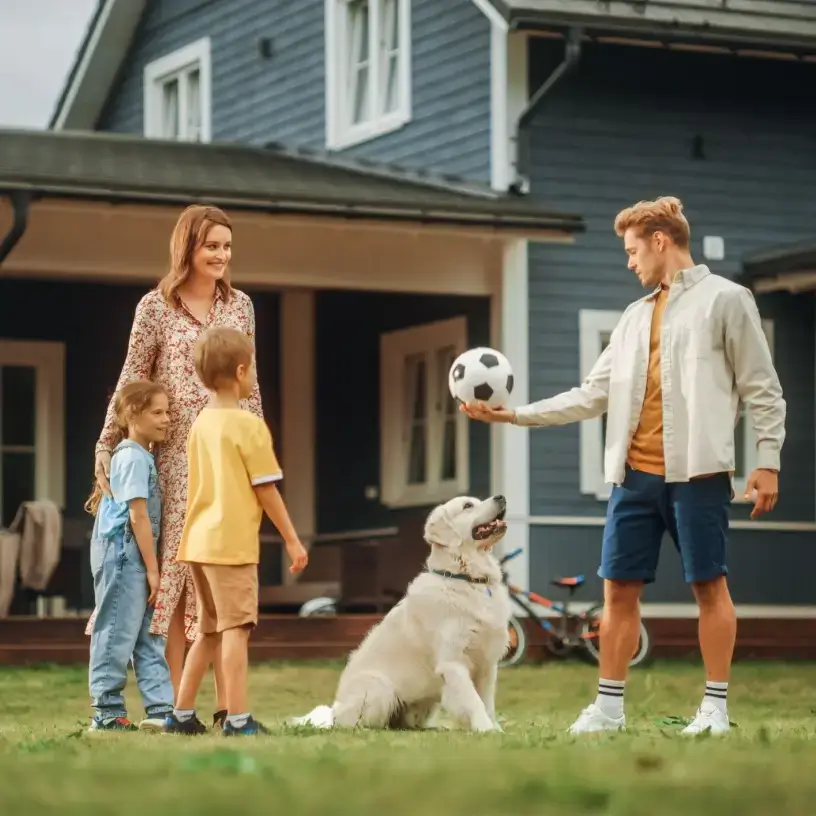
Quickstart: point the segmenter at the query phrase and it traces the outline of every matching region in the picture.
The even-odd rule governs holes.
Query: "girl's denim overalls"
[[[91,636],[89,682],[92,705],[99,720],[127,716],[123,693],[127,678],[128,663],[132,660],[137,684],[148,717],[161,717],[173,710],[173,690],[165,654],[165,639],[149,633],[154,608],[147,606],[149,592],[145,566],[128,519],[123,526],[107,537],[98,536],[99,517],[98,513],[91,544],[90,560],[94,584],[96,615]],[[135,448],[149,458],[150,472],[147,504],[155,545],[160,531],[161,497],[155,465],[151,454],[135,442],[124,440],[114,449],[111,472],[115,456],[126,448]]]

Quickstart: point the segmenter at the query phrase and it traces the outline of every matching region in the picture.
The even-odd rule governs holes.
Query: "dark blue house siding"
[[[126,60],[97,126],[101,130],[135,133],[143,132],[143,69],[146,64],[206,35],[212,42],[212,139],[265,145],[271,142],[320,150],[325,148],[325,98],[324,1],[316,0],[153,0],[140,24]],[[347,150],[348,155],[485,181],[489,180],[490,87],[489,22],[469,0],[447,0],[442,9],[436,0],[414,0],[412,7],[413,118],[410,123],[398,131]],[[272,58],[266,59],[259,53],[258,40],[264,36],[272,39]]]
[[[621,309],[643,293],[627,266],[620,241],[612,231],[615,213],[638,200],[671,193],[683,199],[692,228],[693,256],[702,263],[702,237],[709,234],[725,238],[726,260],[708,263],[714,272],[731,277],[739,272],[742,254],[767,245],[797,240],[812,235],[816,214],[816,65],[793,65],[765,60],[736,59],[609,45],[588,45],[575,74],[554,89],[533,125],[533,193],[584,215],[588,229],[573,246],[533,245],[530,264],[530,317],[531,399],[552,395],[576,385],[579,374],[578,312],[580,308]],[[774,319],[776,360],[789,408],[780,500],[773,519],[814,521],[814,296],[782,294],[757,298],[762,316]],[[579,492],[579,428],[575,425],[531,433],[531,512],[535,515],[602,515],[606,505]],[[530,87],[536,89],[562,56],[558,43],[532,41]],[[746,518],[748,508],[735,506],[732,518]],[[702,156],[693,151],[694,139],[700,136]]]
[[[803,555],[813,551],[814,532],[740,530],[731,532],[728,580],[734,603],[749,605],[816,605],[816,590],[813,586],[811,560],[803,569]],[[532,526],[530,533],[530,571],[532,588],[554,599],[563,597],[565,591],[548,586],[549,580],[557,576],[583,573],[587,579],[586,585],[578,590],[574,597],[576,601],[601,601],[603,596],[602,580],[596,574],[599,563],[603,528],[599,526]],[[666,538],[663,543],[656,581],[645,587],[643,598],[644,603],[691,603],[693,599],[690,587],[684,583],[681,561],[670,539]]]
[[[533,245],[530,257],[530,316],[531,400],[551,395],[577,385],[579,374],[578,312],[582,308],[621,310],[643,292],[627,268],[622,247],[611,226],[618,210],[638,200],[672,193],[683,199],[692,228],[693,256],[702,263],[702,237],[710,233],[725,238],[726,260],[708,263],[714,272],[731,277],[739,273],[742,254],[763,246],[801,239],[811,234],[816,213],[814,149],[816,145],[815,67],[666,52],[610,45],[587,45],[577,72],[552,91],[533,125],[533,193],[583,214],[588,228],[573,246]],[[758,297],[761,314],[775,321],[776,362],[788,403],[787,439],[784,450],[780,500],[772,519],[814,521],[814,297],[779,294]],[[802,570],[802,554],[812,548],[814,532],[733,530],[731,536],[729,583],[738,604],[814,603],[814,593]],[[579,428],[575,426],[531,432],[531,514],[540,515],[603,516],[606,504],[579,492]],[[601,587],[596,575],[602,539],[602,526],[532,526],[530,533],[530,585],[543,590],[553,575],[583,572],[589,577],[581,599],[601,598]],[[691,601],[673,545],[666,537],[656,583],[646,588],[644,600],[654,602]],[[536,89],[562,57],[558,43],[532,41],[530,86]],[[734,505],[731,519],[746,519],[749,508]],[[699,135],[703,154],[692,149]]]
[[[412,121],[400,130],[347,149],[344,154],[434,172],[451,174],[488,183],[490,175],[490,23],[470,0],[412,0]]]

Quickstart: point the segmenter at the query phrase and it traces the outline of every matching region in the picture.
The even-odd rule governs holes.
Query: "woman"
[[[163,493],[163,502],[160,550],[160,585],[150,632],[167,637],[166,654],[174,689],[178,693],[187,641],[194,641],[196,620],[195,594],[188,566],[174,562],[185,519],[187,480],[186,440],[192,423],[209,398],[195,373],[193,351],[197,339],[207,326],[222,325],[239,329],[255,339],[255,317],[250,297],[230,286],[228,267],[232,248],[232,226],[226,215],[218,208],[195,205],[183,211],[173,231],[170,243],[171,267],[169,273],[137,305],[125,362],[116,389],[134,379],[150,379],[164,386],[169,394],[171,425],[157,455],[156,464]],[[102,489],[109,494],[109,475],[112,444],[116,437],[116,419],[112,400],[96,450],[95,475]],[[216,722],[226,716],[221,703],[222,688],[219,653],[214,664],[216,687],[219,700]],[[242,405],[263,419],[259,386]]]

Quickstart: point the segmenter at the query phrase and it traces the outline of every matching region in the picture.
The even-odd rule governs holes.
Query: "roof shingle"
[[[434,178],[388,167],[367,166],[275,146],[266,148],[226,143],[203,144],[147,139],[137,136],[95,132],[0,130],[0,193],[27,188],[37,195],[151,203],[189,203],[202,200],[233,209],[312,214],[352,218],[387,219],[468,225],[479,228],[528,232],[532,238],[536,232],[580,232],[584,226],[580,215],[562,212],[537,199],[497,194],[488,187],[447,178]]]

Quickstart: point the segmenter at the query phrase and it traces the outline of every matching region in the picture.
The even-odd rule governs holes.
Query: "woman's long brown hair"
[[[158,393],[167,394],[166,389],[161,385],[148,380],[135,380],[129,382],[116,392],[114,399],[114,407],[116,422],[116,433],[113,441],[113,448],[127,436],[128,424],[135,417],[141,414],[150,407],[153,399]],[[103,495],[97,481],[83,508],[92,515],[96,515]]]
[[[158,283],[157,288],[169,305],[176,306],[177,290],[187,279],[192,271],[192,263],[194,254],[205,242],[210,229],[214,226],[223,226],[232,231],[232,223],[223,211],[215,207],[200,205],[191,205],[181,213],[171,235],[170,244],[170,272]],[[216,284],[226,302],[230,300],[232,291],[227,267],[222,278]]]

